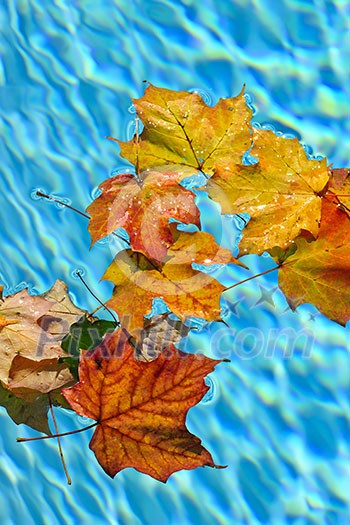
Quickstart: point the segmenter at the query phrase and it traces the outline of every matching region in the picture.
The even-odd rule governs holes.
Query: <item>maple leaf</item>
[[[137,167],[137,172],[165,164],[180,165],[211,174],[218,163],[230,165],[241,161],[242,155],[251,147],[251,135],[249,123],[253,112],[246,105],[243,90],[237,97],[222,99],[213,107],[207,106],[198,94],[181,91],[174,91],[149,85],[146,89],[142,98],[133,100],[137,113],[145,126],[141,135],[127,142],[123,142],[116,139],[121,149],[121,156],[127,159]]]
[[[251,165],[238,164],[233,168],[219,167],[205,188],[212,199],[220,204],[224,214],[241,213],[246,212],[252,217],[243,232],[243,238],[240,244],[240,251],[260,254],[275,246],[286,247],[303,230],[309,230],[316,238],[318,231],[321,208],[321,195],[329,179],[325,158],[321,161],[308,160],[306,153],[297,139],[288,139],[277,136],[272,131],[258,130],[254,129],[254,144],[251,154],[259,159],[258,163]]]
[[[337,198],[329,193],[322,200],[322,213],[318,239],[310,243],[304,234],[296,239],[297,250],[282,263],[278,254],[274,249],[269,252],[281,265],[279,271],[279,285],[293,309],[303,302],[313,304],[325,315],[330,319],[342,324],[346,323],[350,317],[350,217],[337,206]]]
[[[106,180],[100,186],[102,193],[86,210],[91,216],[89,228],[93,243],[111,233],[117,228],[125,228],[129,235],[131,248],[157,261],[162,260],[168,247],[174,242],[171,227],[168,222],[170,218],[176,219],[181,222],[199,225],[199,211],[194,202],[195,195],[178,184],[183,176],[183,171],[175,171],[165,166],[161,171],[149,171],[144,181],[139,183],[132,174],[123,174]]]
[[[78,414],[95,420],[98,424],[90,443],[90,447],[95,454],[98,461],[108,475],[113,477],[124,468],[132,467],[164,483],[172,473],[184,469],[193,469],[199,466],[215,466],[209,452],[203,448],[199,439],[188,431],[185,424],[186,414],[191,407],[200,401],[208,389],[204,382],[204,377],[220,362],[201,356],[181,353],[172,345],[154,361],[147,363],[135,359],[134,351],[123,331],[119,330],[113,334],[108,334],[101,345],[92,354],[88,353],[81,360],[79,367],[80,382],[71,388],[63,391],[64,396],[71,406]]]
[[[206,265],[231,263],[245,266],[232,256],[230,251],[217,245],[212,235],[205,232],[180,232],[177,240],[164,257],[161,269],[155,270],[153,266],[139,254],[128,250],[119,252],[102,278],[111,281],[116,285],[112,297],[107,304],[118,313],[121,324],[132,334],[138,336],[144,325],[144,316],[150,312],[153,299],[161,296],[172,312],[184,321],[187,317],[201,317],[209,321],[220,320],[220,295],[225,288],[211,276],[192,268],[192,262]]]
[[[48,392],[73,381],[67,365],[59,364],[59,358],[67,355],[61,348],[61,342],[69,330],[70,325],[79,319],[83,312],[72,304],[69,298],[65,284],[58,279],[52,289],[42,296],[31,296],[26,289],[5,298],[0,302],[0,379],[6,388],[24,388],[28,388],[31,381],[33,390],[40,392]],[[28,375],[28,382],[24,380]]]

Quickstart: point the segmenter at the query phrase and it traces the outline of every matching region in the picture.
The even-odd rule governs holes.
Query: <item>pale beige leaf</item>
[[[50,291],[40,296],[31,296],[26,289],[5,298],[0,303],[0,379],[6,387],[9,381],[9,374],[13,360],[17,356],[25,357],[34,361],[39,361],[43,359],[55,359],[58,363],[58,357],[67,355],[61,348],[61,342],[68,332],[71,324],[78,321],[83,314],[81,310],[75,307],[69,298],[66,286],[63,282],[58,280]]]

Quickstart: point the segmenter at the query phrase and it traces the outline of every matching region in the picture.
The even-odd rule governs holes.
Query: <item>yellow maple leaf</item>
[[[259,254],[275,246],[286,247],[293,241],[302,230],[308,230],[315,238],[318,232],[321,210],[321,196],[329,178],[326,161],[308,160],[306,153],[297,139],[288,139],[280,137],[270,131],[254,130],[254,146],[251,154],[258,158],[258,163],[251,165],[238,164],[233,168],[223,165],[217,169],[215,174],[208,182],[205,188],[212,199],[220,204],[223,213],[227,214],[247,212],[252,218],[243,231],[243,238],[240,244],[241,253],[247,252]]]

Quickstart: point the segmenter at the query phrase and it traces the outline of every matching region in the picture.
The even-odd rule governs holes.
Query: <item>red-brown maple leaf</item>
[[[112,334],[108,334],[98,348],[81,358],[79,369],[80,382],[70,389],[63,390],[63,394],[73,409],[79,414],[98,421],[97,427],[90,443],[90,447],[94,452],[98,461],[109,476],[113,477],[124,468],[132,467],[161,481],[165,482],[172,473],[184,469],[193,469],[199,466],[215,466],[209,452],[203,448],[199,439],[188,431],[185,424],[186,414],[191,407],[199,402],[208,389],[204,382],[204,378],[220,361],[207,358],[202,355],[194,355],[181,353],[172,345],[159,355],[156,360],[146,363],[136,359],[132,348],[124,331],[118,330]]]

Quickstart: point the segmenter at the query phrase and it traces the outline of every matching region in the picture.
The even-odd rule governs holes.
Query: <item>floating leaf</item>
[[[223,165],[217,169],[216,173],[208,182],[205,188],[212,199],[221,205],[222,213],[228,214],[245,212],[250,215],[251,219],[243,232],[243,238],[240,244],[240,251],[259,254],[275,246],[286,247],[303,230],[308,230],[316,237],[318,232],[321,208],[321,195],[329,179],[325,158],[323,161],[308,160],[305,152],[297,139],[288,139],[277,136],[271,131],[254,130],[254,146],[251,153],[260,161],[253,165],[240,164],[228,169]]]
[[[144,181],[139,183],[133,175],[127,174],[120,175],[106,180],[99,186],[103,193],[88,207],[87,211],[91,216],[89,228],[93,243],[111,233],[117,228],[125,228],[129,235],[131,248],[157,261],[162,260],[168,247],[173,243],[173,235],[168,220],[172,218],[184,223],[191,223],[199,225],[199,212],[194,202],[195,195],[178,184],[184,172],[173,171],[165,166],[161,171],[150,171]]]
[[[136,110],[144,125],[143,134],[127,142],[117,141],[121,149],[121,156],[127,159],[141,171],[165,164],[182,165],[211,174],[218,163],[229,165],[240,163],[243,154],[250,148],[252,139],[249,124],[252,114],[245,101],[243,90],[237,97],[222,99],[213,107],[207,106],[199,95],[182,91],[174,91],[149,85],[142,98],[133,100]]]
[[[337,206],[337,198],[328,193],[322,200],[322,214],[320,228],[317,240],[309,243],[303,234],[296,239],[297,251],[281,264],[279,271],[279,285],[293,309],[302,303],[310,303],[316,306],[324,315],[341,324],[345,324],[350,319],[350,217]],[[276,258],[273,249],[271,253]]]
[[[51,433],[48,423],[49,400],[47,394],[41,394],[31,401],[25,400],[16,396],[15,394],[3,386],[0,381],[0,406],[6,408],[8,414],[17,425],[21,424],[25,424],[37,431],[50,435]],[[70,408],[65,399],[60,394],[52,392],[50,395],[52,404],[58,406],[64,406],[64,408]]]
[[[71,374],[68,366],[64,363],[59,363],[57,358],[36,360],[26,358],[20,355],[17,355],[13,358],[6,387],[10,390],[18,397],[29,401],[35,399],[39,393],[48,393],[54,390],[60,389],[64,386],[68,386],[74,383],[74,379]]]
[[[92,354],[88,353],[81,360],[79,371],[80,382],[73,387],[63,391],[63,395],[78,414],[95,420],[98,424],[89,446],[94,452],[98,461],[108,475],[113,477],[124,468],[131,467],[156,479],[165,482],[172,473],[184,469],[193,469],[199,466],[215,466],[209,452],[203,448],[199,439],[188,431],[185,424],[186,415],[189,409],[201,400],[208,389],[204,382],[204,377],[220,362],[197,355],[183,354],[172,346],[155,360],[147,364],[135,359],[134,352],[122,331],[120,330],[112,334],[107,335],[103,343]]]
[[[83,312],[72,304],[69,298],[65,284],[61,281],[57,281],[52,289],[42,296],[30,296],[27,290],[23,290],[11,296],[5,297],[0,303],[0,379],[5,387],[10,388],[11,382],[18,378],[22,367],[22,374],[31,374],[34,383],[34,375],[40,371],[40,379],[33,388],[35,390],[40,383],[44,389],[37,388],[39,392],[50,392],[49,384],[52,380],[52,390],[58,387],[57,380],[66,377],[67,382],[71,382],[72,378],[66,365],[59,364],[59,357],[66,355],[61,346],[61,341],[69,331],[69,327],[81,317]],[[52,368],[56,362],[58,378],[56,378]]]
[[[212,235],[204,232],[189,233],[181,232],[175,244],[169,249],[160,269],[156,270],[140,254],[126,250],[118,253],[113,262],[102,277],[116,284],[112,297],[107,304],[118,313],[121,324],[133,335],[139,335],[144,325],[144,316],[150,312],[153,299],[161,296],[172,312],[184,321],[187,317],[201,317],[209,321],[220,320],[220,295],[225,288],[212,277],[192,268],[192,263],[206,264],[226,264],[231,263],[245,266],[232,256],[230,251],[217,245]]]
[[[81,349],[86,350],[91,350],[97,346],[102,340],[104,335],[108,332],[113,332],[116,327],[116,323],[113,321],[103,320],[84,316],[75,323],[70,326],[69,332],[61,343],[62,348],[68,354],[79,358]]]
[[[104,335],[109,332],[113,332],[116,327],[116,323],[113,321],[101,320],[85,316],[71,326],[69,332],[63,340],[61,345],[69,357],[64,357],[60,359],[60,361],[68,364],[71,373],[76,380],[78,380],[78,366],[80,354],[80,350],[92,350],[101,343]]]

